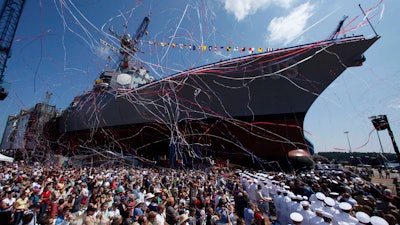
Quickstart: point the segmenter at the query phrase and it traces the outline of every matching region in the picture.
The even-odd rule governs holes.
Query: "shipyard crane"
[[[11,54],[11,48],[17,27],[20,17],[22,13],[25,2],[25,0],[6,0],[3,5],[1,10],[0,19],[0,86],[1,90],[0,95],[0,100],[4,100],[7,97],[8,93],[7,89],[6,84],[3,79],[7,61]]]

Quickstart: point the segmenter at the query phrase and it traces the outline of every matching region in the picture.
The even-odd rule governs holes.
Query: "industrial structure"
[[[8,59],[11,55],[11,48],[17,27],[20,17],[22,13],[25,2],[25,0],[6,0],[3,4],[1,11],[0,18],[0,100],[4,100],[8,94],[9,84],[4,81],[4,73],[6,68],[6,64]]]
[[[8,151],[3,153],[3,154],[21,159],[32,158],[40,160],[47,156],[45,155],[51,148],[51,144],[48,138],[51,124],[50,121],[56,117],[56,107],[49,104],[51,94],[46,92],[46,98],[44,102],[38,103],[33,107],[27,110],[21,110],[19,114],[14,116],[9,116],[3,135],[0,148]]]

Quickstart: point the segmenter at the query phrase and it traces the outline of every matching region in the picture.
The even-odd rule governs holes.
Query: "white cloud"
[[[400,108],[400,98],[395,98],[390,101],[391,102],[388,106],[389,109],[399,110]]]
[[[96,47],[96,52],[97,56],[101,58],[102,59],[106,59],[113,54],[109,48],[104,46],[100,46]]]
[[[295,0],[220,0],[224,3],[224,8],[229,12],[233,14],[238,21],[242,20],[248,16],[253,14],[257,12],[258,10],[262,10],[266,9],[271,5],[275,5],[284,8],[288,8],[292,6],[294,1],[297,1]]]
[[[290,14],[285,17],[277,17],[273,18],[268,27],[268,33],[269,31],[268,39],[269,44],[282,44],[286,45],[293,41],[294,39],[298,37],[306,27],[308,20],[314,13],[315,6],[307,2],[295,8]]]

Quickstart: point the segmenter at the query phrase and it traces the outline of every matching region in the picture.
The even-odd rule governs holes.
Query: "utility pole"
[[[349,138],[349,131],[348,131],[343,132],[346,134],[348,142],[349,148],[349,154],[351,154],[351,146]]]

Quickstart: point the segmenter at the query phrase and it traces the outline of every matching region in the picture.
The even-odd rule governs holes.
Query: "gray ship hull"
[[[365,59],[362,54],[380,37],[369,39],[354,37],[316,43],[247,56],[220,62],[185,71],[141,86],[134,89],[109,89],[93,91],[76,98],[69,108],[64,111],[58,121],[60,135],[58,141],[69,151],[81,148],[111,148],[155,158],[159,155],[171,155],[171,149],[175,152],[193,152],[188,155],[201,158],[212,156],[216,158],[220,157],[234,161],[245,162],[280,160],[288,161],[288,153],[292,150],[303,149],[312,154],[312,145],[305,140],[302,127],[305,115],[317,97],[348,67],[360,66]]]

